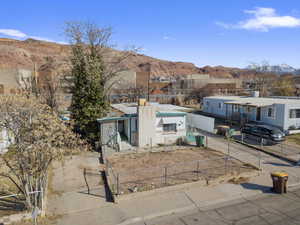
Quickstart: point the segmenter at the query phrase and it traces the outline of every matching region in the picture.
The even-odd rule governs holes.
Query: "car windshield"
[[[272,128],[271,133],[272,134],[282,134],[282,131],[280,129],[276,128]]]

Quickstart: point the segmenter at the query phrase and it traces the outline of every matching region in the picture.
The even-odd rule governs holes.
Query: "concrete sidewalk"
[[[195,187],[178,190],[165,193],[160,193],[155,195],[123,201],[117,204],[111,203],[104,203],[99,200],[99,204],[97,205],[93,204],[93,208],[67,212],[60,220],[58,224],[63,225],[71,224],[82,225],[92,225],[97,224],[114,225],[118,224],[125,225],[132,224],[158,217],[193,210],[203,210],[208,209],[220,204],[225,205],[233,204],[237,202],[242,201],[246,198],[264,193],[270,193],[271,179],[263,175],[250,179],[247,183],[240,185],[224,183],[214,186],[200,187]]]

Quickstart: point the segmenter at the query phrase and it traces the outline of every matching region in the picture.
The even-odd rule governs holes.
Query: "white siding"
[[[176,142],[177,139],[183,136],[186,136],[186,116],[177,116],[175,117],[157,117],[156,120],[156,140],[157,144],[170,144]],[[162,120],[165,118],[167,118],[168,122],[176,123],[177,132],[164,132],[163,129],[163,125],[164,121]]]
[[[198,129],[213,133],[214,132],[214,128],[215,120],[214,118],[200,115],[192,114],[193,113],[188,113],[187,116],[187,126],[193,127]]]

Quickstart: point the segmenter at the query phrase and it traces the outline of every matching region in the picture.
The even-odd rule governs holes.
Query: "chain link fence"
[[[113,166],[107,159],[106,164],[106,169],[112,192],[117,195],[150,190],[163,187],[203,180],[208,184],[215,179],[233,175],[239,175],[245,172],[250,172],[254,170],[253,166],[244,163],[229,156],[225,156],[223,157],[213,158],[205,160],[198,160],[157,167],[153,167],[134,170],[117,172],[113,170]]]

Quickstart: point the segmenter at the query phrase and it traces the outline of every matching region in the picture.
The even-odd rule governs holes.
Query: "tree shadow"
[[[22,200],[15,198],[11,197],[13,198],[0,199],[0,210],[3,211],[17,211],[15,212],[23,211],[27,208],[26,207],[23,200]]]
[[[242,183],[241,185],[244,189],[255,190],[259,190],[263,192],[264,193],[273,193],[272,191],[272,187],[263,185],[256,184],[250,183]]]

